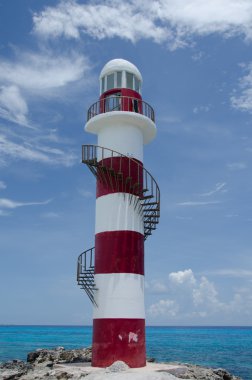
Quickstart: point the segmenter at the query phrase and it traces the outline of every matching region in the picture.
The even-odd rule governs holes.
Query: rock
[[[146,361],[151,363],[156,362],[156,359],[152,357],[151,358],[147,358]]]
[[[65,348],[61,346],[55,348],[56,351],[60,351],[65,350]]]
[[[54,363],[67,363],[86,362],[90,362],[91,360],[92,351],[91,348],[71,350],[65,350],[64,347],[58,347],[55,349],[40,349],[35,351],[28,354],[27,358],[27,362],[34,364],[49,363],[47,362]]]
[[[151,363],[145,372],[139,372],[129,368],[125,362],[121,361],[117,361],[105,369],[91,369],[90,364],[86,366],[85,363],[91,362],[92,350],[91,348],[71,350],[67,350],[63,347],[58,347],[54,349],[39,349],[28,354],[27,359],[27,363],[19,360],[9,361],[0,365],[0,379],[5,380],[84,380],[86,377],[91,380],[118,379],[131,379],[135,380],[139,379],[150,380],[169,380],[187,379],[190,380],[241,380],[240,378],[233,375],[224,369],[220,368],[215,369],[203,367],[195,365],[179,363],[169,363],[163,365],[155,362],[154,358],[148,359]]]
[[[182,367],[173,368],[167,371],[171,374],[177,377],[177,378],[188,379],[190,378],[188,373],[187,372],[187,367],[184,367],[180,366]]]
[[[112,365],[106,368],[106,372],[120,372],[125,371],[130,368],[129,367],[125,362],[121,361],[115,361]]]
[[[189,364],[185,364],[187,365],[183,365],[179,368],[168,370],[168,372],[172,374],[178,378],[185,379],[210,380],[241,380],[241,378],[235,376],[230,374],[229,372],[223,369],[215,369],[198,366]]]
[[[35,352],[32,352],[28,353],[27,358],[27,362],[31,363],[35,362],[35,360],[39,357],[40,353],[41,350],[38,351],[37,349]]]
[[[61,372],[56,373],[56,379],[59,380],[67,380],[73,378],[73,374],[68,373],[68,372],[63,371]]]
[[[32,367],[31,365],[24,362],[20,360],[12,360],[14,361],[9,361],[2,364],[0,364],[0,379],[7,380],[15,380],[26,374]]]
[[[213,372],[221,378],[219,379],[228,380],[235,380],[240,378],[234,376],[225,370],[225,369],[220,368],[218,369],[214,369]]]
[[[51,368],[53,367],[53,363],[54,362],[50,361],[46,363],[46,367]]]

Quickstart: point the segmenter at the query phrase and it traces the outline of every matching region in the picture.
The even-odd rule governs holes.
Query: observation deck
[[[153,108],[146,102],[141,99],[135,97],[127,96],[108,96],[103,98],[92,104],[88,110],[87,115],[87,122],[94,117],[98,115],[110,112],[117,111],[137,113],[146,117],[150,119],[155,124],[155,116]]]

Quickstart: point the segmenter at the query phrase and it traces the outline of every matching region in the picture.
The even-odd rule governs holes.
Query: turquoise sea
[[[252,327],[146,327],[147,353],[147,357],[153,357],[158,361],[175,361],[191,363],[214,367],[222,367],[239,376],[246,380],[252,380]],[[38,348],[49,348],[60,346],[70,349],[90,346],[92,338],[92,327],[78,326],[0,326],[0,361],[5,361],[15,359],[19,359],[26,360],[27,353]]]

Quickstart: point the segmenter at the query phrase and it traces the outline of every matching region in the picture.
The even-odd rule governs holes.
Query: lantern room
[[[104,106],[104,112],[115,111],[128,111],[141,112],[141,96],[142,78],[141,74],[135,65],[123,59],[115,59],[108,62],[101,71],[100,78],[100,99]]]

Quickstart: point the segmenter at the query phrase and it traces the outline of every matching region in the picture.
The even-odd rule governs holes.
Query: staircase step
[[[90,165],[95,165],[95,167],[98,163],[96,158],[92,159],[87,160],[87,163]]]
[[[84,268],[82,265],[81,269],[81,273],[94,274],[94,267],[88,268],[90,269]]]
[[[156,205],[159,203],[157,202],[149,202],[147,203],[142,203],[142,206],[149,206]]]
[[[82,283],[93,284],[94,284],[94,279],[82,277],[83,278],[79,278],[78,281]]]
[[[150,199],[154,197],[154,195],[145,195],[147,196],[140,197],[140,200]]]

